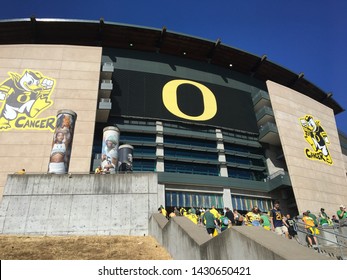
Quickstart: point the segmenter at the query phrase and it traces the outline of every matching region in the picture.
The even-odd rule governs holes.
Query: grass
[[[0,259],[5,260],[167,260],[172,259],[166,250],[160,246],[154,238],[149,236],[24,236],[0,235]]]

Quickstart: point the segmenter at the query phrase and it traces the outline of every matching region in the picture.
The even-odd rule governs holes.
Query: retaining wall
[[[164,191],[163,186],[157,184],[157,173],[130,173],[128,174],[102,175],[77,174],[67,175],[46,174],[42,175],[8,175],[8,177],[0,207],[0,234],[24,234],[47,235],[148,235],[148,221],[151,213],[155,213],[160,204],[164,204]]]

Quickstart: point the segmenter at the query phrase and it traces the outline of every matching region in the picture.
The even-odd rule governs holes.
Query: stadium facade
[[[335,213],[339,205],[347,203],[347,139],[336,127],[335,116],[344,110],[332,97],[305,79],[303,74],[296,74],[268,60],[266,56],[259,57],[225,45],[219,39],[215,42],[162,30],[96,21],[57,20],[32,18],[20,20],[0,21],[0,166],[0,186],[2,194],[8,175],[25,168],[27,173],[47,173],[51,165],[54,134],[61,112],[72,112],[74,127],[70,148],[68,173],[91,173],[100,164],[104,129],[113,125],[120,130],[119,144],[129,144],[133,149],[133,172],[157,172],[159,184],[165,188],[165,206],[230,207],[244,212],[256,204],[264,211],[271,209],[273,200],[279,199],[284,209],[293,214],[309,209],[315,212],[324,207],[328,213]]]

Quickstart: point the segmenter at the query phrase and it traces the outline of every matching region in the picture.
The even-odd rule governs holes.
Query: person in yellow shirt
[[[315,225],[314,219],[311,217],[310,217],[308,212],[305,212],[304,211],[302,220],[305,224],[305,228],[307,232],[307,239],[309,243],[309,246],[313,247],[316,249],[318,244],[316,236],[319,232]],[[313,241],[314,243],[315,246],[313,246]]]
[[[211,210],[210,208],[210,214],[211,212],[214,216],[216,220],[217,218],[219,220],[221,215],[220,214],[215,208],[215,206],[212,206]]]
[[[257,206],[254,206],[251,211],[248,212],[245,217],[246,222],[245,220],[247,226],[260,226],[260,221],[261,219],[260,212]]]
[[[102,174],[102,170],[101,166],[98,166],[95,170],[95,174]]]
[[[179,211],[181,216],[185,216],[187,213],[186,209],[183,207],[181,207],[180,211]]]
[[[167,218],[168,216],[167,217],[167,212],[163,206],[161,205],[158,209],[159,213],[160,213],[165,217]]]
[[[189,208],[188,213],[186,212],[184,212],[184,216],[190,220],[195,224],[198,224],[198,217],[195,213],[194,215],[190,209]]]
[[[22,175],[26,174],[26,170],[24,169],[22,169],[18,171],[14,174]]]

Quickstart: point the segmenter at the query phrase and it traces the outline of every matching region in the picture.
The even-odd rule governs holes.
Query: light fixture
[[[184,51],[182,54],[185,56],[187,53]]]
[[[133,47],[133,43],[129,43],[129,46],[132,47]]]

